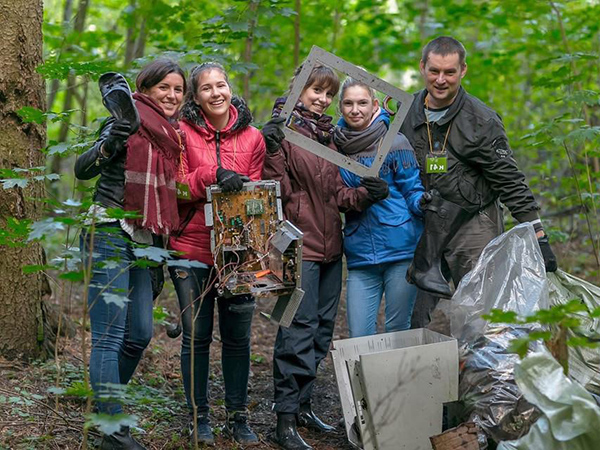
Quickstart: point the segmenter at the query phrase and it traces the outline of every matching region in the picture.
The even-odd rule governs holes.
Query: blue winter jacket
[[[375,204],[361,213],[349,212],[345,214],[346,222],[344,229],[344,251],[349,269],[383,263],[395,262],[413,258],[416,246],[423,230],[422,213],[419,207],[419,201],[424,192],[424,188],[420,180],[419,169],[412,146],[403,134],[399,133],[379,172],[379,176],[388,182],[390,193],[389,197]],[[360,176],[340,167],[341,176],[348,187],[360,187]],[[359,154],[352,156],[360,163],[370,167],[375,156],[364,157]],[[385,110],[382,110],[373,123],[383,120],[389,128],[389,116]],[[342,117],[337,126],[348,127]],[[379,145],[378,141],[372,145]]]

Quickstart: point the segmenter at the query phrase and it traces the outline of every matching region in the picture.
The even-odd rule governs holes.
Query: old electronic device
[[[289,326],[303,295],[300,285],[301,281],[302,233],[291,223],[283,219],[283,214],[279,182],[275,181],[246,182],[240,192],[225,193],[216,185],[207,187],[207,202],[205,206],[206,225],[212,227],[211,236],[211,247],[217,272],[218,294],[227,297],[244,294],[250,294],[256,297],[280,297],[268,318],[283,326]]]

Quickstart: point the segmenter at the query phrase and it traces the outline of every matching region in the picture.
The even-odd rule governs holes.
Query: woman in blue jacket
[[[423,228],[419,203],[424,192],[414,151],[405,136],[399,132],[378,176],[388,182],[390,193],[388,197],[362,212],[347,212],[344,233],[344,249],[348,268],[347,291],[347,309],[350,338],[376,334],[377,316],[382,297],[385,292],[385,331],[390,332],[408,329],[417,291],[415,286],[407,283],[405,276],[412,259]],[[342,115],[334,134],[334,140],[340,152],[362,164],[370,167],[389,126],[390,116],[379,104],[374,92],[370,87],[348,77],[342,85],[339,105]],[[343,180],[350,187],[360,186],[361,178],[345,169],[340,169]]]

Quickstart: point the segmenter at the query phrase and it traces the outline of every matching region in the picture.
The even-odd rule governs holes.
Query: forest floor
[[[72,338],[61,338],[59,342],[59,357],[28,365],[0,359],[0,450],[17,449],[82,449],[85,403],[83,391],[83,365],[81,332]],[[163,326],[156,325],[154,338],[149,346],[131,383],[125,413],[138,416],[138,423],[133,435],[150,450],[191,449],[187,430],[188,416],[184,397],[179,361],[181,338],[172,339],[167,336]],[[249,400],[250,424],[261,440],[260,449],[278,448],[269,441],[277,419],[271,410],[273,394],[272,371],[272,353],[277,327],[259,315],[260,311],[269,311],[270,305],[259,299],[252,330],[251,370],[249,386]],[[337,426],[336,432],[329,434],[314,433],[300,427],[300,434],[317,450],[350,449],[343,427],[339,426],[342,414],[332,361],[329,355],[320,367],[313,397],[313,409],[326,422]],[[211,417],[217,439],[215,449],[239,449],[234,442],[223,437],[220,432],[225,420],[224,393],[221,369],[218,327],[215,327],[214,341],[211,347],[211,373],[210,377]],[[342,299],[333,340],[348,337],[344,297]],[[170,313],[177,311],[174,295],[171,289],[166,289],[158,300]],[[54,387],[69,389],[73,396],[56,396],[48,391]],[[95,448],[99,434],[90,428],[88,448]],[[89,331],[85,337],[89,347]],[[73,317],[82,315],[73,312]]]

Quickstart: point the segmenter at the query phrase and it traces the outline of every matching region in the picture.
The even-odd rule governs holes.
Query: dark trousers
[[[251,296],[238,296],[230,298],[216,298],[216,289],[209,287],[214,280],[214,269],[196,268],[186,268],[171,266],[169,270],[180,303],[183,334],[181,357],[181,367],[187,403],[191,411],[193,407],[192,398],[200,414],[204,414],[209,412],[208,384],[210,353],[210,345],[212,341],[214,306],[217,302],[219,314],[219,326],[222,344],[222,367],[225,389],[225,405],[228,411],[244,411],[247,406],[247,396],[250,365],[250,332],[255,302]],[[194,359],[192,372],[192,322],[193,324],[193,353]],[[193,372],[193,396],[192,393],[192,374]]]
[[[309,403],[319,364],[327,355],[333,334],[334,326],[341,293],[342,263],[341,259],[330,263],[302,262],[302,288],[305,294],[290,328],[280,327],[275,341],[273,366],[275,411],[285,413],[297,413],[299,405]]]
[[[451,278],[456,288],[461,279],[472,270],[486,245],[494,238],[500,235],[503,231],[503,222],[502,211],[496,201],[478,213],[464,225],[450,242],[444,251],[442,263],[442,270],[446,278]],[[417,296],[411,323],[411,328],[423,328],[429,324],[432,312],[439,301],[438,297],[419,290]]]

